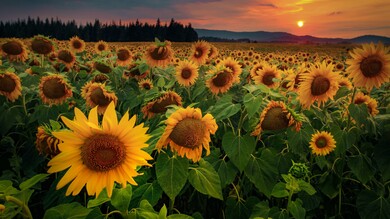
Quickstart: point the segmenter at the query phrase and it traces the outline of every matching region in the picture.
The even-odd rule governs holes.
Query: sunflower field
[[[390,47],[381,44],[333,45],[214,43],[199,41],[192,43],[173,43],[156,39],[154,43],[131,43],[85,42],[76,36],[65,42],[39,35],[29,39],[0,39],[0,218],[83,218],[94,219],[117,218],[196,218],[299,218],[390,218]]]

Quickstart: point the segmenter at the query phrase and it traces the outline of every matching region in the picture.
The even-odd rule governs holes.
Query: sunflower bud
[[[288,172],[290,174],[295,177],[295,178],[300,179],[308,178],[310,172],[306,164],[302,163],[296,163],[293,161],[292,160],[293,165],[290,168]]]

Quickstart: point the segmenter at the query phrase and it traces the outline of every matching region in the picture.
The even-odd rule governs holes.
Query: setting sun
[[[301,19],[300,21],[297,22],[297,24],[299,27],[303,27],[304,23]]]

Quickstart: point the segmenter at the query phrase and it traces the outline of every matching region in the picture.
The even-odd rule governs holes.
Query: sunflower
[[[143,79],[139,81],[138,84],[141,89],[147,90],[151,90],[153,88],[153,84],[151,80],[149,79]]]
[[[72,51],[71,51],[67,49],[63,49],[57,52],[57,59],[62,63],[69,69],[71,69],[74,65],[76,61],[76,58]]]
[[[0,72],[0,95],[2,95],[6,97],[9,101],[13,102],[19,98],[22,94],[21,92],[22,90],[21,82],[19,76],[12,72]]]
[[[127,111],[118,123],[115,104],[111,102],[108,106],[102,120],[102,124],[99,124],[98,118],[97,107],[93,108],[89,113],[88,119],[78,108],[75,108],[75,119],[71,120],[65,117],[61,117],[62,121],[70,130],[63,130],[52,133],[56,137],[64,142],[59,144],[60,153],[48,162],[49,167],[48,173],[55,173],[67,169],[66,173],[58,183],[56,188],[59,189],[70,183],[65,195],[76,195],[80,193],[81,189],[85,186],[88,194],[98,196],[105,187],[109,198],[112,196],[113,189],[116,182],[120,183],[122,187],[126,187],[128,182],[133,185],[137,185],[133,178],[140,175],[136,170],[138,166],[151,166],[146,160],[152,160],[152,157],[141,149],[149,146],[146,142],[150,136],[146,134],[147,128],[142,124],[135,126],[136,116],[129,119],[129,114]]]
[[[218,50],[214,45],[210,44],[210,50],[209,48],[208,58],[206,58],[210,61],[218,57],[219,52]]]
[[[85,42],[77,36],[72,37],[69,41],[69,46],[73,52],[74,51],[76,53],[80,53],[84,51],[86,46]]]
[[[55,105],[61,104],[65,102],[67,98],[71,97],[72,95],[72,90],[70,86],[66,81],[64,77],[60,75],[47,75],[49,76],[45,76],[40,79],[39,90],[39,94],[43,102],[50,105],[54,104]]]
[[[389,54],[390,47],[384,47],[382,43],[375,45],[372,43],[370,44],[363,44],[362,48],[356,48],[350,52],[352,59],[348,59],[346,62],[349,66],[346,70],[353,82],[354,86],[361,87],[365,87],[368,91],[375,87],[379,88],[382,84],[390,81],[390,52]]]
[[[103,73],[107,74],[112,72],[112,68],[107,64],[101,61],[95,61],[93,65],[93,68],[98,71],[102,73]]]
[[[43,125],[38,127],[38,131],[37,131],[35,144],[36,148],[40,155],[43,155],[53,157],[58,154],[59,154],[58,144],[62,142],[61,141],[52,135],[52,130],[49,126]]]
[[[256,76],[258,76],[257,73],[257,72],[263,68],[266,64],[265,62],[260,62],[260,63],[253,65],[250,71],[250,75],[252,79]]]
[[[198,162],[201,159],[203,148],[206,150],[206,157],[210,154],[209,142],[211,141],[210,134],[215,134],[218,127],[214,118],[211,114],[207,114],[203,117],[200,109],[198,108],[186,107],[188,108],[181,108],[177,110],[169,116],[165,123],[167,125],[164,132],[155,147],[160,151],[162,148],[166,148],[170,144],[170,149],[182,157],[186,157],[194,162]]]
[[[308,146],[312,149],[312,153],[320,156],[324,156],[329,154],[331,152],[336,148],[336,142],[330,132],[322,131],[321,132],[317,131],[314,135],[313,133],[310,143],[310,146]]]
[[[275,101],[271,100],[268,104],[266,108],[261,113],[259,122],[255,128],[255,130],[250,134],[253,136],[258,136],[264,130],[271,130],[275,131],[284,129],[291,126],[294,126],[295,131],[299,131],[302,124],[302,120],[300,116],[299,116],[285,105],[282,101]]]
[[[125,66],[132,62],[132,57],[131,53],[129,49],[125,47],[119,47],[121,48],[117,49],[116,56],[117,54],[117,60],[116,62],[118,66]]]
[[[344,77],[340,77],[339,83],[339,87],[345,87],[349,90],[350,90],[354,87],[353,86],[351,82],[348,78]]]
[[[100,54],[105,51],[108,51],[109,50],[109,46],[108,43],[102,40],[98,41],[100,42],[95,43],[94,48],[96,53]]]
[[[144,57],[148,65],[152,67],[161,66],[159,67],[164,67],[168,65],[173,57],[173,51],[171,47],[171,43],[168,41],[166,41],[162,43],[157,43],[157,42],[153,44],[147,48],[144,54]]]
[[[333,99],[333,95],[334,96],[338,90],[340,77],[339,73],[333,71],[335,65],[331,64],[326,64],[326,61],[318,64],[311,66],[308,73],[302,74],[302,81],[298,89],[299,100],[304,108],[309,108],[316,101],[318,101],[318,105],[322,105],[324,103],[329,99]]]
[[[82,96],[86,101],[87,106],[93,108],[97,106],[97,110],[99,114],[100,115],[105,114],[104,113],[110,102],[114,102],[115,106],[117,103],[118,99],[114,92],[111,92],[107,90],[105,85],[100,83],[96,83],[91,82],[87,83],[86,83],[82,89]]]
[[[377,108],[378,103],[377,102],[377,101],[369,96],[364,94],[365,93],[359,92],[355,94],[354,100],[354,104],[366,104],[368,109],[369,113],[373,116],[377,115],[379,112]]]
[[[264,65],[262,69],[260,69],[256,72],[256,76],[253,77],[254,83],[257,84],[263,84],[270,88],[276,88],[279,84],[279,82],[273,80],[275,79],[280,80],[281,76],[280,74],[280,70],[277,69],[276,66],[266,65]]]
[[[231,69],[225,68],[224,66],[218,65],[215,70],[210,71],[209,74],[211,74],[211,77],[206,80],[206,85],[210,90],[213,94],[225,93],[226,92],[232,87],[235,80]]]
[[[307,70],[307,69],[304,64],[291,71],[287,71],[288,73],[285,79],[286,82],[287,80],[287,84],[286,86],[288,90],[297,92],[298,90],[298,88],[303,79],[302,78],[302,74],[309,72]]]
[[[182,106],[182,98],[176,92],[172,91],[169,91],[165,93],[162,93],[159,97],[154,100],[151,101],[144,106],[141,110],[144,115],[144,118],[151,118],[156,114],[165,113],[167,109],[166,107],[170,105],[173,105]]]
[[[240,82],[240,76],[242,72],[242,70],[241,66],[238,62],[238,61],[233,58],[229,57],[228,57],[224,59],[219,63],[228,69],[230,69],[233,76],[233,83],[237,83]]]
[[[190,54],[190,60],[199,65],[205,64],[207,60],[210,49],[210,45],[208,42],[204,41],[196,41],[192,46],[192,50]]]
[[[150,72],[148,69],[142,69],[142,65],[141,67],[138,63],[133,63],[128,66],[127,70],[123,71],[122,77],[126,79],[130,79],[128,78],[133,77],[137,79],[137,80],[145,78]],[[141,73],[141,69],[146,71]]]
[[[180,85],[184,86],[188,86],[186,87],[193,85],[198,77],[198,66],[191,61],[187,60],[183,60],[182,62],[181,60],[176,68],[176,79]]]
[[[2,44],[0,52],[1,51],[6,54],[6,56],[12,61],[19,61],[24,62],[28,57],[28,51],[25,45],[21,40],[14,38],[8,40],[3,44]]]
[[[35,36],[31,41],[31,48],[33,52],[39,54],[43,55],[47,55],[53,52],[54,52],[54,48],[53,41],[48,38],[44,36],[38,35],[39,36]]]

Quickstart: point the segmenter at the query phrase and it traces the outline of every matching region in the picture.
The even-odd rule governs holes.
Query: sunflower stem
[[[348,113],[347,128],[347,130],[349,130],[351,122],[351,117],[350,113]],[[354,100],[356,92],[356,87],[354,87],[352,95],[351,102],[350,104],[354,103]]]
[[[28,206],[29,205],[27,205],[19,199],[15,197],[11,196],[4,196],[2,197],[0,196],[1,199],[5,198],[4,199],[9,202],[12,202],[17,205],[21,207],[23,212],[23,218],[33,219],[31,218],[33,218],[30,210]]]
[[[172,214],[173,212],[175,200],[175,198],[171,199],[170,198],[169,205],[169,214]]]

